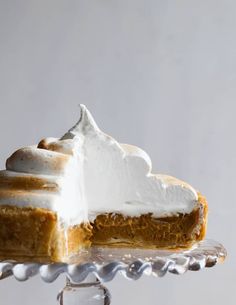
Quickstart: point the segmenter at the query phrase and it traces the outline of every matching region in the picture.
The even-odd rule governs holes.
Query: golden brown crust
[[[45,209],[28,207],[22,208],[7,206],[0,206],[0,260],[11,259],[19,261],[53,262],[64,262],[72,255],[77,253],[80,247],[87,247],[90,245],[91,227],[89,224],[83,224],[75,226],[69,228],[65,235],[65,230],[58,225],[58,220],[55,213]],[[67,243],[67,238],[69,242]]]
[[[207,228],[208,214],[208,204],[206,199],[199,191],[198,193],[198,201],[201,206],[202,216],[202,222],[200,232],[199,240],[203,240],[205,237]]]

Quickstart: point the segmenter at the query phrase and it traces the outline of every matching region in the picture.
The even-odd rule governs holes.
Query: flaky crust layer
[[[69,227],[67,230],[59,225],[56,213],[45,209],[25,207],[21,208],[9,206],[0,206],[0,260],[11,259],[18,261],[55,262],[65,262],[73,255],[78,253],[79,249],[89,247],[90,245],[90,239],[92,232],[92,227],[88,223]]]

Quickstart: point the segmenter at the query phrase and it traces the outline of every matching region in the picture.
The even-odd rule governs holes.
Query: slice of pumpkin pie
[[[0,171],[0,259],[13,259],[19,261],[58,262],[66,262],[81,249],[94,245],[120,247],[163,248],[167,249],[188,248],[205,237],[207,218],[207,203],[203,196],[186,183],[170,176],[151,173],[151,160],[143,150],[134,146],[120,143],[100,130],[86,107],[81,104],[81,117],[78,123],[61,138],[45,138],[38,145],[22,148],[16,151],[6,162],[6,170]]]

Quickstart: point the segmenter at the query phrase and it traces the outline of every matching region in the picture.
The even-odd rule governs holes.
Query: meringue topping
[[[128,216],[138,216],[142,214],[151,213],[158,218],[180,213],[190,213],[197,204],[198,196],[196,192],[190,185],[175,178],[165,175],[155,175],[151,173],[151,161],[147,153],[137,147],[126,144],[121,144],[111,137],[104,133],[99,129],[92,116],[85,106],[81,104],[81,117],[78,123],[59,139],[55,138],[47,138],[43,140],[36,146],[30,146],[17,151],[7,160],[6,170],[0,172],[0,204],[23,206],[43,207],[57,212],[59,217],[65,224],[80,223],[88,220],[92,220],[100,213],[121,213]]]

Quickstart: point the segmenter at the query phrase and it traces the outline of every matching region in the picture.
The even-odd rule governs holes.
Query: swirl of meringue
[[[197,206],[198,194],[190,185],[175,178],[164,175],[156,175],[151,172],[151,161],[148,155],[141,149],[131,145],[121,144],[100,130],[89,112],[84,105],[81,105],[81,117],[78,123],[73,127],[61,138],[47,138],[40,141],[38,145],[22,148],[13,153],[6,163],[6,170],[0,174],[0,204],[13,204],[19,206],[43,207],[57,212],[60,218],[66,223],[79,223],[88,219],[93,220],[96,215],[103,213],[121,213],[128,216],[138,216],[151,212],[154,216],[161,217],[181,213],[189,213]]]

